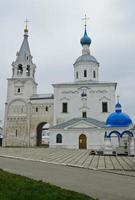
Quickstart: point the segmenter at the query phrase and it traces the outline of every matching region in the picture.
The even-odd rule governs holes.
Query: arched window
[[[45,109],[46,111],[47,113],[48,111],[48,107],[47,105]]]
[[[114,135],[116,135],[119,139],[121,137],[120,132],[116,131],[111,131],[107,137],[110,138]]]
[[[87,77],[87,70],[84,70],[84,77]]]
[[[81,94],[81,97],[86,97],[87,95],[87,94],[84,90]]]
[[[28,64],[26,70],[26,75],[29,76],[30,76],[30,66]]]
[[[19,94],[21,92],[20,88],[18,88],[17,91]]]
[[[78,79],[78,72],[76,72],[76,79]]]
[[[17,128],[16,130],[16,138],[17,136]]]
[[[121,137],[125,136],[132,137],[133,137],[133,133],[132,132],[127,130],[128,131],[124,131],[121,133]]]
[[[23,71],[22,64],[19,64],[18,67],[17,71],[17,75],[22,75],[23,73]]]
[[[57,134],[56,137],[56,143],[62,143],[62,135],[61,134]]]
[[[96,78],[96,73],[94,69],[93,74],[93,78]]]

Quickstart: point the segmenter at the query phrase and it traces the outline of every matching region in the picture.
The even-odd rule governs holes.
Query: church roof
[[[95,81],[91,81],[87,80],[89,81],[82,81],[74,82],[70,82],[56,83],[51,85],[55,87],[56,86],[78,86],[76,85],[81,86],[115,86],[116,89],[117,83],[115,82],[109,82]]]
[[[18,53],[17,54],[17,60],[19,60],[19,62],[23,62],[27,61],[27,55],[29,57],[30,56],[31,57],[30,49],[28,39],[28,30],[27,33],[25,29],[24,32],[24,38],[22,44]]]
[[[107,128],[108,127],[127,127],[133,125],[131,118],[125,113],[123,113],[121,108],[122,108],[120,103],[118,102],[115,106],[115,112],[109,115],[106,121]]]
[[[59,124],[54,126],[50,127],[50,129],[63,129],[67,127],[72,126],[74,124],[78,123],[80,121],[87,122],[85,123],[93,124],[93,125],[98,127],[103,128],[105,127],[105,123],[89,117],[87,118],[74,118],[65,122]],[[81,128],[84,129],[84,127]]]
[[[87,62],[93,62],[99,64],[95,57],[89,54],[86,54],[82,55],[79,57],[77,59],[74,64],[74,65],[78,63]]]
[[[30,100],[34,100],[47,99],[54,99],[54,95],[50,93],[51,94],[35,94],[31,96]]]

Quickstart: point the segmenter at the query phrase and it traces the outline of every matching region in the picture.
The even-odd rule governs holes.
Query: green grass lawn
[[[0,170],[0,200],[93,200],[93,198],[88,197],[88,196],[71,191],[65,190],[59,187],[51,185],[52,184],[45,183],[41,181],[36,181],[32,179],[25,177],[13,174]]]

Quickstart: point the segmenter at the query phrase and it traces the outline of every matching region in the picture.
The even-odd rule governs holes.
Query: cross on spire
[[[86,29],[87,24],[87,20],[89,20],[89,19],[86,15],[85,13],[85,17],[81,19],[84,20],[85,24],[86,25],[84,25]]]
[[[29,22],[27,18],[26,19],[24,22],[25,22],[25,29],[23,30],[28,31],[28,22]]]
[[[120,96],[118,95],[117,95],[117,101],[119,104],[119,100]]]

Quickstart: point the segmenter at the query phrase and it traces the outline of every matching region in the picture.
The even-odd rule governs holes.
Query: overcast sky
[[[36,80],[38,83],[38,93],[48,93],[53,92],[52,83],[69,81],[73,81],[73,64],[77,57],[81,56],[81,46],[79,41],[83,34],[84,30],[84,22],[80,19],[86,14],[90,19],[87,26],[87,31],[92,40],[91,48],[91,52],[100,63],[100,81],[114,81],[118,83],[117,92],[120,96],[120,101],[123,107],[123,111],[129,114],[135,122],[135,40],[135,0],[64,0],[0,0],[0,72],[0,119],[3,120],[4,106],[6,99],[7,78],[11,78],[11,63],[16,59],[16,53],[20,48],[23,38],[24,21],[27,17],[29,20],[29,40],[31,52],[34,62],[37,66],[36,71]]]

